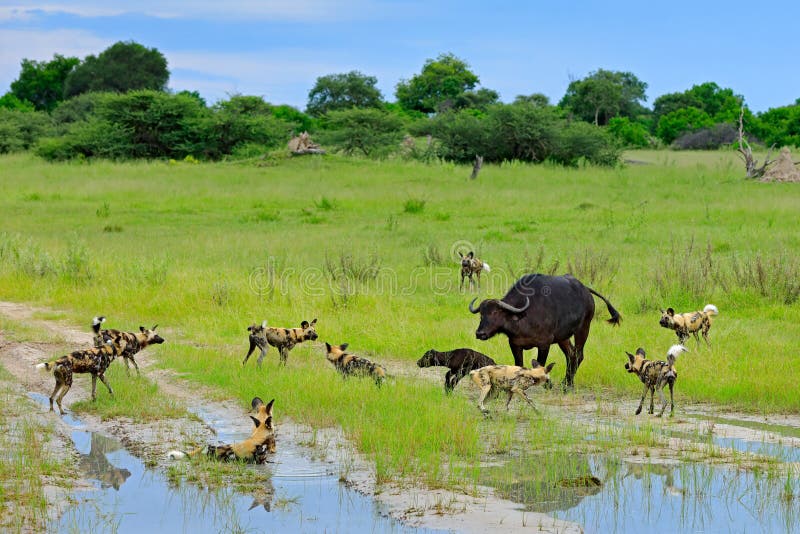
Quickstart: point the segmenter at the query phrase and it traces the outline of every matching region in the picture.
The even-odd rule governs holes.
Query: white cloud
[[[196,1],[176,0],[140,0],[136,2],[129,2],[109,0],[77,0],[73,2],[30,2],[24,3],[0,0],[0,20],[24,20],[34,17],[37,11],[49,14],[63,13],[83,17],[113,16],[125,14],[133,14],[161,18],[238,19],[320,21],[340,20],[344,18],[359,18],[369,13],[383,12],[385,9],[365,0],[338,1],[334,0],[297,0],[293,1],[273,0],[238,0],[223,2],[216,0],[200,0]]]
[[[19,76],[21,62],[23,58],[40,61],[52,59],[53,55],[57,53],[64,56],[73,56],[82,58],[90,54],[97,54],[112,44],[112,40],[100,38],[88,32],[77,30],[58,30],[50,31],[28,30],[0,30],[0,93],[4,93],[6,88]]]

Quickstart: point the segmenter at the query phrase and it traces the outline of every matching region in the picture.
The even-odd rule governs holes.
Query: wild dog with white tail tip
[[[473,383],[480,388],[481,392],[478,407],[484,413],[489,413],[484,404],[484,400],[495,398],[501,391],[505,391],[508,396],[506,404],[507,411],[512,399],[515,394],[524,399],[534,410],[538,411],[524,391],[533,386],[550,382],[549,374],[556,362],[552,362],[545,367],[541,366],[534,359],[532,368],[526,368],[518,366],[504,365],[490,365],[470,372],[470,377]]]
[[[333,346],[326,342],[326,357],[335,367],[341,374],[343,378],[354,375],[359,376],[371,376],[379,388],[386,377],[386,371],[382,366],[367,359],[348,352],[347,351],[349,344],[345,343],[337,346]]]
[[[203,453],[210,458],[222,461],[231,461],[235,460],[258,464],[266,463],[268,454],[276,453],[276,445],[272,410],[274,399],[266,405],[258,396],[251,401],[251,406],[256,412],[256,416],[250,416],[256,427],[249,438],[239,443],[218,445],[205,445],[188,452],[174,450],[167,453],[170,459],[192,458]]]
[[[488,264],[475,257],[474,252],[471,251],[465,255],[459,251],[459,255],[461,258],[461,269],[460,273],[461,277],[460,289],[463,289],[464,281],[466,277],[469,281],[468,284],[471,288],[474,283],[478,289],[480,286],[480,276],[482,271],[490,272],[490,268]],[[473,275],[475,276],[475,280],[473,280]]]
[[[101,326],[106,320],[105,316],[98,316],[93,319],[92,327],[94,334],[94,341],[95,347],[101,347],[107,339],[115,337],[121,337],[126,341],[126,346],[122,356],[125,362],[127,375],[130,375],[130,370],[129,361],[132,363],[138,375],[140,375],[139,368],[133,356],[151,344],[161,344],[166,341],[156,332],[157,324],[148,329],[143,326],[139,326],[139,332],[124,332],[113,329],[105,329],[101,330]]]
[[[49,399],[50,403],[50,411],[54,411],[53,405],[54,401],[58,404],[59,410],[62,415],[65,413],[61,401],[70,389],[73,382],[73,373],[90,373],[92,377],[92,389],[91,394],[92,400],[96,400],[96,384],[98,377],[108,389],[109,394],[113,396],[113,390],[104,377],[104,373],[115,357],[120,356],[126,348],[126,340],[121,336],[109,336],[101,347],[97,347],[76,351],[61,357],[52,362],[41,363],[36,365],[37,369],[52,372],[56,380],[56,385]]]
[[[677,371],[675,367],[675,362],[679,354],[688,351],[683,345],[672,345],[667,354],[667,361],[655,361],[647,360],[644,348],[638,348],[635,355],[626,351],[629,361],[625,365],[625,369],[630,373],[636,374],[644,385],[643,393],[638,407],[635,413],[637,415],[641,413],[643,403],[649,390],[651,398],[649,413],[654,414],[654,394],[657,389],[663,404],[658,417],[663,416],[667,403],[663,391],[664,385],[669,386],[671,410],[670,416],[674,416],[674,404],[673,391],[677,376]]]
[[[308,340],[312,341],[317,339],[318,335],[315,330],[316,318],[311,322],[302,321],[299,328],[268,327],[266,319],[260,326],[255,324],[248,326],[250,347],[242,363],[244,366],[257,346],[261,352],[256,364],[260,366],[270,345],[278,349],[281,364],[285,365],[288,359],[288,353],[295,345]]]
[[[712,322],[711,317],[719,314],[718,308],[712,304],[707,304],[702,311],[688,312],[677,315],[672,307],[665,310],[661,310],[662,316],[659,322],[661,326],[675,331],[681,345],[688,339],[690,334],[693,335],[699,346],[699,341],[698,332],[702,331],[702,334],[708,346],[710,346],[710,341],[708,335]]]

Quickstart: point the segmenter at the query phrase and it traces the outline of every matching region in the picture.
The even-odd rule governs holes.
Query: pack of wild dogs
[[[584,349],[595,312],[594,296],[604,301],[610,315],[608,323],[618,325],[621,321],[621,315],[606,298],[568,274],[561,276],[530,274],[519,279],[502,299],[486,299],[475,307],[476,298],[469,303],[469,312],[481,315],[475,335],[478,340],[487,340],[501,333],[507,337],[515,365],[497,364],[492,358],[473,349],[461,348],[445,351],[430,349],[416,362],[418,367],[448,367],[444,382],[445,393],[450,394],[461,379],[469,375],[470,381],[479,391],[478,406],[482,413],[489,414],[484,402],[505,393],[507,410],[515,395],[537,410],[525,391],[536,385],[552,387],[550,373],[556,362],[546,363],[551,345],[557,345],[566,358],[566,371],[563,383],[564,389],[573,388],[575,375],[584,357]],[[104,374],[115,358],[122,357],[130,376],[130,363],[140,373],[134,356],[150,345],[165,343],[154,327],[129,332],[102,328],[106,317],[98,316],[92,322],[94,346],[74,351],[53,361],[37,364],[38,368],[54,373],[56,384],[50,398],[50,411],[54,411],[54,401],[63,415],[62,400],[71,387],[74,373],[89,373],[92,378],[92,399],[96,400],[96,380],[101,380],[113,398],[113,391]],[[682,345],[693,334],[699,347],[701,333],[708,347],[712,317],[720,312],[710,303],[701,311],[678,313],[672,308],[662,311],[659,326],[675,331],[679,343],[668,348],[665,360],[650,360],[641,346],[632,354],[626,351],[625,369],[638,377],[644,387],[636,415],[640,413],[648,392],[650,396],[649,414],[654,414],[654,396],[657,391],[663,406],[657,416],[662,416],[668,404],[663,389],[669,387],[670,416],[674,414],[673,392],[677,379],[676,359],[680,353],[689,351]],[[255,426],[249,438],[241,442],[228,445],[207,445],[188,452],[171,450],[169,458],[189,458],[201,455],[220,460],[239,460],[263,464],[276,449],[272,410],[275,399],[266,404],[257,396],[250,403],[255,415],[250,417]],[[267,326],[267,321],[247,327],[249,348],[242,362],[244,367],[257,347],[260,352],[256,365],[260,367],[271,346],[277,350],[280,364],[286,365],[290,351],[298,344],[318,339],[315,319],[293,328]],[[343,378],[368,377],[380,388],[388,376],[384,366],[348,350],[348,342],[336,345],[325,342],[326,358]],[[471,252],[462,256],[461,287],[466,279],[479,285],[480,272],[489,268]],[[525,368],[523,359],[524,351],[536,348],[536,358]]]

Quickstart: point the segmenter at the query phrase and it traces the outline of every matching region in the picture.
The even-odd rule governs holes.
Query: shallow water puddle
[[[556,468],[543,463],[557,461],[556,457],[519,460],[500,467],[487,468],[487,475],[483,482],[494,487],[504,497],[521,504],[525,510],[549,513],[557,518],[579,523],[586,532],[725,532],[733,530],[744,532],[800,532],[800,480],[796,471],[791,477],[755,473],[698,463],[648,464],[606,459],[598,456],[563,458]]]
[[[125,450],[119,440],[94,432],[87,431],[79,419],[69,413],[62,417],[74,430],[71,437],[80,455],[79,466],[83,476],[95,482],[94,490],[74,493],[76,504],[68,508],[51,530],[61,532],[214,532],[234,531],[267,532],[431,532],[412,528],[386,516],[373,500],[341,484],[334,470],[337,466],[310,459],[297,447],[281,442],[272,463],[252,468],[269,470],[272,475],[264,490],[255,496],[240,494],[228,489],[209,491],[187,483],[177,488],[172,486],[161,471],[146,468],[142,461]],[[221,426],[217,431],[221,442],[245,437]],[[30,392],[31,399],[49,408],[47,396]]]

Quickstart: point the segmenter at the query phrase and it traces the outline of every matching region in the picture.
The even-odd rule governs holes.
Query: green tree
[[[644,148],[649,146],[651,137],[647,127],[640,123],[631,121],[628,117],[615,117],[610,119],[606,130],[618,139],[623,146],[633,148]]]
[[[581,80],[573,80],[569,85],[566,93],[559,104],[560,107],[567,109],[576,116],[587,122],[591,122],[597,125],[606,125],[611,118],[618,116],[626,116],[630,118],[634,118],[646,110],[641,103],[645,101],[647,84],[639,80],[634,74],[627,72],[608,71],[600,69]]]
[[[425,113],[432,113],[448,109],[454,108],[456,99],[479,84],[479,78],[471,71],[466,63],[452,54],[441,54],[436,60],[430,59],[426,61],[420,74],[416,75],[409,80],[401,80],[396,87],[396,95],[398,102],[404,109],[415,110]]]
[[[0,108],[21,111],[34,111],[35,109],[33,104],[26,100],[21,100],[11,92],[8,92],[1,97],[0,98]]]
[[[455,109],[474,109],[484,111],[491,105],[499,102],[499,92],[485,88],[465,92],[457,96],[452,104]]]
[[[319,117],[331,111],[353,108],[380,108],[384,102],[381,92],[376,88],[377,78],[365,75],[356,70],[343,74],[331,74],[317,78],[316,83],[309,93],[306,112],[313,117]]]
[[[752,126],[747,130],[768,146],[774,145],[781,146],[800,146],[800,101],[794,105],[772,108],[765,112],[758,114]]]
[[[64,87],[65,98],[88,92],[100,92],[104,91],[122,93],[134,90],[165,90],[169,79],[166,59],[161,52],[154,48],[149,49],[140,44],[131,41],[116,43],[96,56],[90,55],[67,76]]]
[[[519,95],[515,98],[514,103],[517,104],[522,104],[527,103],[539,107],[543,107],[550,106],[550,101],[548,97],[542,93],[534,93],[529,95]]]
[[[39,62],[27,59],[23,59],[21,63],[21,71],[18,79],[11,83],[11,93],[21,101],[27,101],[33,104],[36,110],[51,111],[58,103],[64,99],[64,91],[65,81],[73,70],[80,62],[79,58],[67,57],[55,54],[52,60]]]
[[[671,143],[680,136],[685,133],[694,132],[705,128],[709,128],[715,124],[715,120],[704,111],[693,107],[686,107],[671,112],[665,115],[659,120],[657,128],[656,135],[666,143]]]
[[[708,128],[716,124],[725,123],[735,125],[738,121],[740,111],[744,101],[743,97],[734,93],[733,89],[723,88],[713,82],[707,82],[694,86],[686,91],[666,94],[659,97],[654,101],[654,126],[656,135],[669,144],[681,134],[695,132],[702,128]],[[691,122],[688,129],[681,132],[675,132],[676,124],[676,117]],[[688,111],[681,114],[677,112],[687,109],[698,110],[703,112],[709,118],[699,121],[699,117],[695,111]],[[752,120],[752,114],[746,109],[745,123]],[[693,126],[699,122],[707,123],[710,119],[711,124],[704,126]],[[661,121],[668,116],[669,124],[661,126]],[[667,136],[663,138],[660,132]]]
[[[50,118],[46,112],[30,111],[25,111],[0,107],[0,154],[26,150],[36,143],[39,138],[49,134],[52,126]]]

